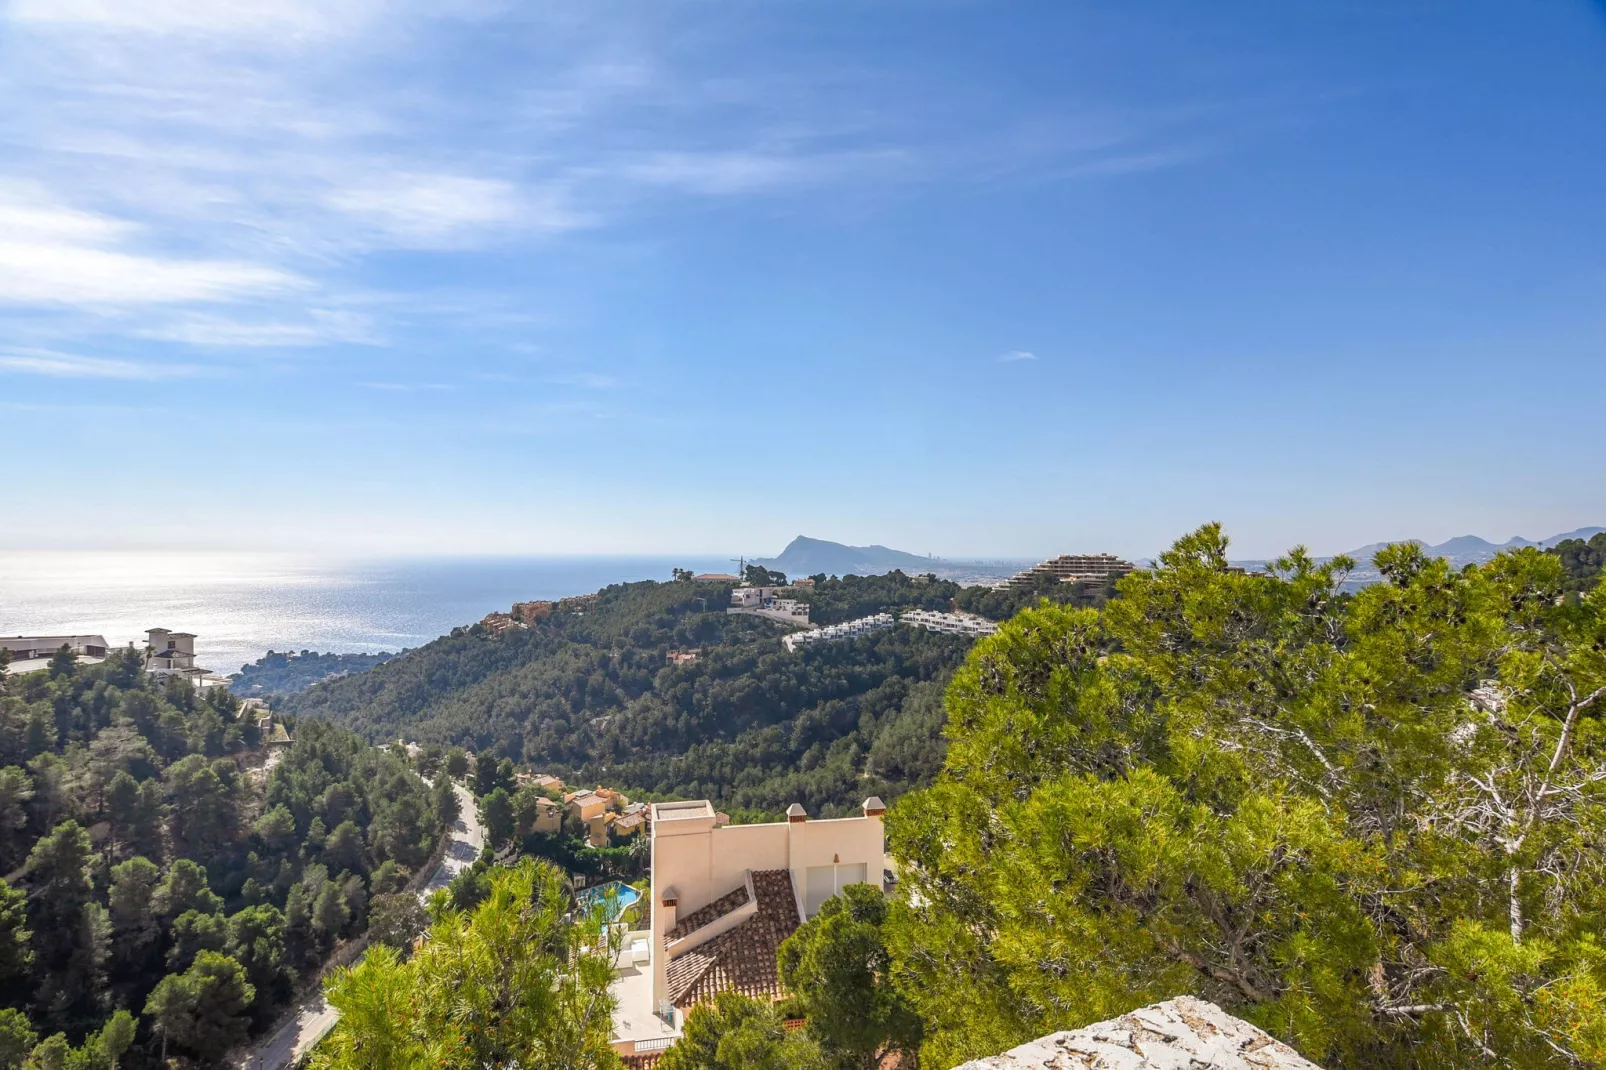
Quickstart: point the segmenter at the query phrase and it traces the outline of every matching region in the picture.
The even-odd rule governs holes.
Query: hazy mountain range
[[[1502,551],[1528,547],[1549,548],[1569,539],[1587,540],[1606,528],[1595,526],[1587,527],[1537,540],[1531,540],[1521,537],[1512,537],[1504,543],[1496,544],[1475,535],[1462,535],[1436,545],[1430,545],[1421,540],[1391,540],[1395,542],[1412,542],[1424,547],[1431,556],[1448,558],[1457,565],[1487,561]],[[1370,566],[1372,557],[1389,542],[1377,542],[1349,551],[1347,555],[1355,559],[1363,568]]]
[[[857,547],[799,535],[775,558],[753,558],[753,563],[797,577],[820,574],[833,575],[880,575],[897,569],[909,574],[934,573],[942,578],[1008,576],[1032,563],[1019,561],[957,561],[910,553],[878,545]]]
[[[752,559],[753,563],[797,577],[823,573],[827,575],[879,575],[896,569],[911,574],[934,573],[943,579],[978,580],[1011,575],[1034,561],[985,561],[945,559],[911,553],[879,545],[853,546],[799,535],[777,557]],[[1457,566],[1487,561],[1502,551],[1524,547],[1548,548],[1568,539],[1586,540],[1606,527],[1591,526],[1537,540],[1514,537],[1499,545],[1474,535],[1459,536],[1433,546],[1419,539],[1393,540],[1421,544],[1432,556],[1445,557]],[[1362,584],[1376,578],[1371,558],[1389,542],[1375,542],[1347,552],[1358,563],[1351,582]],[[1260,567],[1263,561],[1240,561],[1242,565]],[[1064,552],[1093,552],[1092,548],[1071,548]]]

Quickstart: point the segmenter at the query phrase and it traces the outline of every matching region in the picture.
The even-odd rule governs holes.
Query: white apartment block
[[[905,611],[900,618],[900,622],[912,626],[942,633],[967,636],[974,638],[986,637],[997,633],[999,626],[991,620],[973,614],[961,613],[947,613],[928,610],[916,609]]]
[[[853,638],[876,631],[891,628],[895,622],[891,614],[883,612],[851,621],[787,635],[781,640],[788,652],[794,652],[801,646],[817,643]]]

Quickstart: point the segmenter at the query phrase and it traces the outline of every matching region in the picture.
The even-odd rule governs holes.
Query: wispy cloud
[[[306,285],[303,279],[279,268],[238,260],[178,257],[142,250],[131,240],[140,229],[127,221],[54,203],[43,190],[15,184],[0,189],[0,304],[93,307],[228,301],[244,297],[283,293]]]
[[[303,320],[293,321],[239,319],[214,315],[188,314],[136,331],[141,338],[178,342],[192,346],[217,348],[304,347],[325,345],[336,342],[365,345],[382,345],[370,316],[349,311],[310,309]]]
[[[51,311],[64,326],[212,349],[368,344],[404,336],[403,316],[419,313],[417,301],[380,302],[362,317],[326,315],[357,290],[407,290],[416,273],[389,271],[396,250],[448,256],[480,249],[543,254],[554,241],[686,202],[815,196],[830,191],[874,199],[874,191],[916,182],[987,182],[1026,174],[1059,180],[1149,170],[1185,162],[1193,113],[1100,111],[1065,119],[1074,108],[1045,108],[1054,118],[990,126],[984,113],[950,114],[958,98],[909,103],[900,119],[863,104],[888,88],[872,70],[821,78],[711,64],[697,34],[664,34],[662,16],[645,10],[626,18],[587,4],[518,8],[516,33],[498,33],[499,58],[472,87],[442,76],[443,62],[462,63],[466,40],[510,15],[502,0],[13,0],[0,8],[0,30],[10,41],[0,93],[5,172],[26,180],[0,191],[0,307]],[[487,294],[507,291],[506,274],[475,278]]]
[[[547,378],[547,382],[556,385],[570,386],[594,390],[605,390],[618,388],[624,384],[616,377],[607,374],[581,372]]]
[[[214,374],[214,370],[205,367],[169,362],[156,363],[87,357],[42,350],[0,350],[0,373],[28,374],[60,378],[134,380],[153,380],[185,378]]]
[[[364,388],[386,392],[405,393],[449,391],[455,389],[454,385],[430,382],[424,383],[405,383],[389,381],[365,381],[356,384]]]
[[[779,147],[731,150],[654,152],[620,162],[611,169],[614,176],[658,187],[664,187],[704,196],[742,195],[820,185],[851,176],[864,177],[875,171],[887,172],[910,161],[910,153],[901,149],[844,150],[807,142]]]
[[[338,4],[321,3],[316,0],[11,0],[10,15],[20,22],[72,27],[103,32],[130,32],[145,35],[179,35],[202,36],[275,33],[300,38],[325,36],[353,28],[371,16],[380,5],[364,0],[344,0]]]
[[[1029,351],[1019,350],[1011,350],[1000,355],[996,358],[998,362],[1005,363],[1009,363],[1025,361],[1035,361],[1039,359],[1035,353]]]
[[[378,237],[408,248],[449,247],[496,230],[566,230],[588,225],[589,217],[566,203],[563,195],[555,190],[521,190],[509,181],[448,174],[397,174],[368,183],[331,190],[325,203],[371,229]]]

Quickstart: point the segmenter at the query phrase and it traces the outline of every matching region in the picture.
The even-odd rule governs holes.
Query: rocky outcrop
[[[969,1062],[956,1070],[1233,1070],[1321,1070],[1287,1045],[1211,1003],[1189,997],[1178,997],[1081,1029],[1051,1034],[1002,1054]]]

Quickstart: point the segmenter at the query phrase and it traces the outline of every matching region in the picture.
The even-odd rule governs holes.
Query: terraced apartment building
[[[1092,554],[1062,555],[1042,562],[1013,576],[999,586],[1017,589],[1028,589],[1036,586],[1043,577],[1051,577],[1061,582],[1087,583],[1102,587],[1135,570],[1136,565],[1109,553]]]

